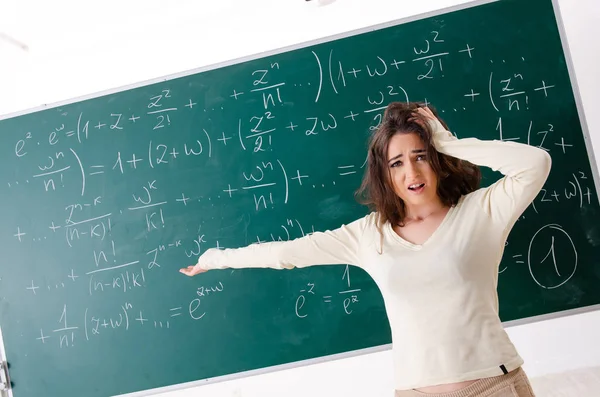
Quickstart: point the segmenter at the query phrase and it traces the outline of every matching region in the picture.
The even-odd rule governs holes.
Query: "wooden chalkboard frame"
[[[229,60],[192,69],[97,92],[7,114],[0,115],[0,120],[6,119],[78,102],[174,79],[278,54],[361,34],[424,19],[451,12],[463,10],[491,3],[500,2],[504,0],[476,0],[461,4],[390,21],[321,38]],[[175,385],[125,394],[122,397],[139,397],[153,394],[164,393],[207,384],[220,382],[335,360],[390,350],[391,344],[379,346],[289,363]],[[587,152],[591,167],[597,196],[600,192],[600,172],[595,157],[572,59],[567,40],[558,0],[547,0],[551,1],[557,25],[571,83]],[[600,310],[600,304],[503,322],[504,327],[509,327]],[[2,338],[2,333],[0,328],[0,362],[8,362]],[[0,396],[13,397],[11,389],[5,392],[0,392]]]

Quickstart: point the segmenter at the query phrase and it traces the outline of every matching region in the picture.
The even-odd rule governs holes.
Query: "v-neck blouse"
[[[323,264],[349,264],[363,268],[377,284],[383,297],[392,333],[394,368],[394,388],[402,390],[497,376],[522,366],[523,361],[505,332],[499,319],[497,290],[498,270],[507,237],[514,224],[543,187],[551,166],[550,156],[542,149],[516,142],[478,140],[474,138],[455,139],[448,136],[442,126],[437,125],[437,151],[501,172],[504,176],[496,182],[462,197],[457,205],[451,208],[442,222],[426,242],[420,245],[410,243],[396,234],[389,223],[382,225],[382,234],[378,226],[379,213],[374,212],[336,229],[313,233],[294,240],[251,244],[243,248],[209,249],[198,258],[197,266],[207,269],[240,268],[247,267],[285,269]]]
[[[454,216],[456,206],[451,206],[445,215],[440,223],[426,240],[426,241],[420,244],[413,243],[405,239],[396,233],[392,224],[388,222],[385,223],[385,232],[389,234],[391,238],[397,240],[397,242],[409,249],[417,251],[423,249],[423,247],[435,243],[436,234],[443,233],[445,225],[450,222]],[[462,196],[459,201],[459,206],[463,199]]]

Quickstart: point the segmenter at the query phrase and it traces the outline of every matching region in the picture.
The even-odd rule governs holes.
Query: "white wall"
[[[140,2],[118,2],[113,0],[101,4],[113,4],[119,12],[102,13],[101,9],[86,12],[86,16],[69,14],[69,7],[60,8],[65,12],[47,18],[54,9],[42,2],[36,12],[23,17],[40,19],[28,22],[27,27],[39,29],[36,36],[29,30],[23,31],[19,39],[33,43],[30,55],[0,42],[0,115],[158,77],[242,56],[248,55],[466,2],[459,0],[430,0],[426,2],[387,0],[340,0],[326,7],[318,7],[303,0],[266,0],[205,2],[199,10],[196,2],[182,1],[167,19],[158,1],[146,1],[140,12],[136,7]],[[205,396],[269,397],[330,396],[392,396],[391,357],[388,350],[334,361],[162,394],[166,397]],[[600,311],[509,327],[508,332],[526,361],[525,370],[533,377],[584,367],[600,366]],[[559,0],[584,109],[595,152],[600,154],[600,54],[597,38],[600,33],[600,7],[595,0]],[[7,30],[18,29],[23,22],[4,14],[0,21]],[[62,25],[80,28],[79,34],[66,33]],[[139,22],[133,32],[126,29],[134,20]],[[113,28],[102,27],[109,21],[117,21]]]

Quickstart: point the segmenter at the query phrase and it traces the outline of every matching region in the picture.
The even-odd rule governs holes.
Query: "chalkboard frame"
[[[6,371],[6,379],[0,377],[0,397],[4,397],[5,393],[9,397],[13,397],[12,390],[11,392],[10,378],[7,367],[2,366],[4,365],[8,365],[8,360],[6,355],[6,351],[4,345],[3,337],[1,327],[0,330],[0,371]],[[2,391],[2,387],[8,388],[8,390]]]
[[[6,114],[0,114],[0,120],[6,119],[66,105],[153,84],[254,60],[340,39],[428,18],[451,12],[468,9],[491,3],[501,2],[504,0],[475,0],[458,5],[443,8],[398,19],[320,38],[228,60],[155,78],[145,80],[96,92],[89,94]],[[121,395],[123,397],[138,397],[175,391],[208,384],[216,383],[320,363],[390,350],[392,345],[387,344],[373,347],[299,361],[206,379],[159,388],[140,391]],[[571,84],[584,139],[587,153],[591,166],[596,194],[600,196],[600,170],[596,161],[576,75],[559,6],[558,0],[549,0],[552,4]],[[503,322],[505,328],[596,311],[600,311],[600,304],[561,311]],[[0,328],[0,362],[9,362],[6,356],[2,335]],[[9,397],[14,397],[10,389],[5,392],[0,392],[0,397],[5,394]]]

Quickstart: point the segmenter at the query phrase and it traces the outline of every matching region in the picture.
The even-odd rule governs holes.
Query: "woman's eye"
[[[420,155],[418,156],[417,157],[417,161],[422,161],[426,160],[426,156],[424,155]]]
[[[397,161],[391,164],[392,169],[393,168],[401,165],[402,164],[401,161]]]

